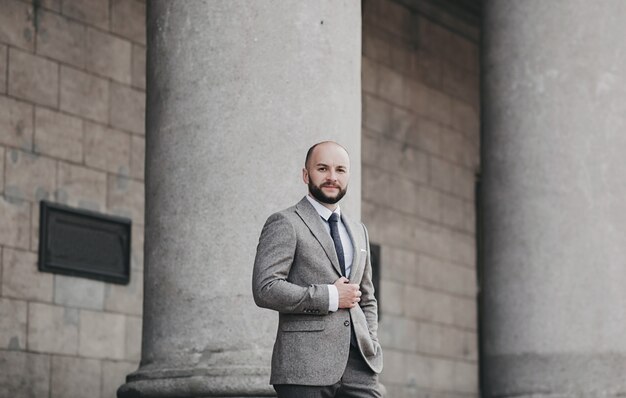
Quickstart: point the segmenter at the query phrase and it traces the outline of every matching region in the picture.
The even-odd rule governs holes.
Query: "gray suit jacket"
[[[272,359],[271,384],[331,385],[339,381],[345,369],[350,349],[350,322],[353,326],[360,351],[371,369],[376,373],[381,372],[383,363],[382,351],[377,338],[377,302],[374,296],[368,234],[363,224],[353,222],[342,213],[342,220],[351,237],[355,252],[349,282],[359,284],[362,294],[360,304],[354,308],[329,312],[328,284],[333,284],[341,275],[339,263],[332,239],[325,229],[322,219],[307,199],[303,198],[298,204],[270,216],[263,227],[257,248],[252,283],[254,300],[258,306],[279,311],[279,323]]]

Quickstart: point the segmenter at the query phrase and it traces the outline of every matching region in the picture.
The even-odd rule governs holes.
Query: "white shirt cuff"
[[[338,291],[336,286],[334,285],[326,285],[328,286],[329,298],[329,309],[328,307],[329,312],[334,312],[338,310],[339,300]]]

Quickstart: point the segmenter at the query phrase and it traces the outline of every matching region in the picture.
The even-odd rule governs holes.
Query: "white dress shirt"
[[[344,254],[346,277],[350,276],[351,267],[354,253],[354,248],[349,234],[341,218],[340,208],[338,205],[334,212],[339,216],[338,228]],[[324,221],[325,228],[331,238],[330,227],[328,220],[333,212],[320,203],[309,195],[305,196]],[[329,294],[329,311],[333,312],[338,310],[339,300],[337,287],[333,285],[327,285]]]

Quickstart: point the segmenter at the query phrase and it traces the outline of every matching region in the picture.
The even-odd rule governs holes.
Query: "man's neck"
[[[332,212],[333,212],[337,209],[338,205],[337,203],[333,204],[330,204],[322,202],[318,200],[313,196],[309,193],[308,192],[308,196],[328,209]]]

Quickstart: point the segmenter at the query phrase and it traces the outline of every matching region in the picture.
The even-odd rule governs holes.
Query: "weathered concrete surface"
[[[84,397],[97,398],[112,397],[126,375],[138,366],[140,357],[143,297],[144,137],[145,80],[145,0],[100,1],[39,1],[3,0],[0,10],[0,397]],[[132,217],[132,269],[130,285],[120,285],[39,271],[37,266],[40,225],[39,202],[43,199],[109,214]]]
[[[142,366],[117,393],[122,397],[272,396],[274,390],[268,385],[271,348],[275,333],[276,314],[256,308],[251,297],[251,272],[258,235],[268,214],[295,203],[307,191],[299,176],[307,148],[318,140],[333,139],[345,145],[355,166],[344,208],[355,218],[360,218],[360,37],[361,33],[360,2],[350,1],[275,1],[257,2],[235,1],[166,1],[149,1],[148,12],[146,167],[146,258]]]
[[[624,268],[626,253],[626,198],[624,150],[626,144],[626,44],[618,39],[626,34],[626,3],[619,0],[489,1],[485,2],[484,39],[484,146],[483,151],[484,179],[483,191],[484,225],[484,367],[486,396],[578,397],[619,396],[626,394],[626,311],[626,275]]]

